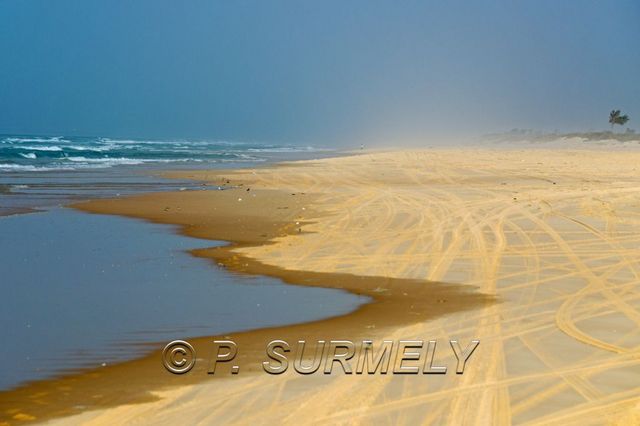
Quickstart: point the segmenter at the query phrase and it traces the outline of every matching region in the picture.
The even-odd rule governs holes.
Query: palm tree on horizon
[[[627,123],[629,119],[628,115],[621,115],[621,111],[619,110],[613,110],[610,113],[609,118],[609,122],[611,125],[612,132],[615,124],[623,125]]]

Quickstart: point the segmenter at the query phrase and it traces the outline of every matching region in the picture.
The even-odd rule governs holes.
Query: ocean
[[[253,167],[273,162],[323,157],[335,155],[333,150],[305,145],[300,145],[209,140],[177,140],[121,139],[102,137],[12,135],[0,135],[0,216],[30,212],[92,198],[121,196],[142,192],[194,189],[201,184],[192,181],[163,179],[158,173],[166,170]]]
[[[257,163],[268,161],[275,154],[305,153],[327,151],[309,146],[303,146],[221,141],[193,140],[167,140],[121,139],[99,137],[9,135],[0,135],[0,171],[33,171],[74,170],[104,168],[121,165],[164,164],[186,163],[191,165],[201,163]]]
[[[71,202],[100,197],[116,197],[143,192],[175,190],[219,190],[214,186],[204,186],[199,182],[161,178],[160,172],[167,169],[253,167],[275,161],[315,158],[334,154],[329,150],[300,146],[214,141],[164,141],[56,136],[0,135],[0,280],[3,308],[0,312],[0,340],[6,343],[0,350],[0,358],[13,360],[0,369],[0,393],[30,381],[41,380],[89,368],[96,368],[139,356],[154,342],[162,346],[171,340],[315,320],[352,311],[369,299],[333,289],[294,287],[272,278],[243,276],[216,267],[213,262],[188,255],[189,249],[214,246],[224,242],[199,240],[177,234],[174,227],[120,217],[88,214],[63,207]]]

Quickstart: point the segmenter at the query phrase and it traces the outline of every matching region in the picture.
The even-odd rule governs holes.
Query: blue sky
[[[401,1],[186,1],[0,0],[0,132],[245,140],[333,145],[358,142],[405,143],[450,135],[461,136],[521,128],[548,130],[607,129],[607,114],[613,108],[621,108],[631,116],[630,127],[640,128],[640,4],[636,1]]]

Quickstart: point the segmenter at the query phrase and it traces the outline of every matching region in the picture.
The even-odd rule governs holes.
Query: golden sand
[[[275,239],[289,235],[304,236],[303,228],[320,215],[312,211],[314,197],[305,193],[291,193],[279,190],[249,188],[248,184],[233,180],[240,188],[223,191],[195,191],[151,194],[76,204],[76,208],[87,212],[125,215],[178,226],[181,232],[194,237],[231,241],[227,246],[193,250],[192,255],[212,259],[216,265],[237,273],[277,277],[289,284],[339,289],[370,297],[372,301],[346,315],[284,327],[274,327],[217,336],[198,337],[186,336],[202,359],[212,359],[213,339],[232,339],[239,347],[239,354],[233,363],[239,366],[243,376],[266,375],[261,364],[267,359],[265,349],[271,340],[284,340],[294,345],[300,339],[308,342],[308,353],[314,354],[317,341],[374,339],[399,326],[422,322],[446,314],[487,305],[496,299],[492,296],[479,293],[475,287],[447,284],[416,279],[291,270],[263,263],[239,253],[240,249],[272,244]],[[0,395],[0,420],[9,422],[43,420],[76,414],[80,412],[158,400],[156,393],[180,386],[229,378],[229,369],[214,376],[207,375],[209,363],[201,360],[186,376],[176,377],[166,371],[160,361],[163,344],[147,346],[151,352],[143,358],[69,375],[55,379],[30,383]],[[165,315],[188,315],[188,307],[176,305],[176,310]],[[227,184],[228,178],[216,177],[216,181]]]
[[[633,422],[638,416],[640,397],[640,314],[638,248],[640,236],[640,153],[628,151],[542,149],[500,150],[470,148],[369,154],[229,172],[186,172],[180,175],[219,184],[223,178],[243,185],[243,189],[146,195],[122,200],[95,201],[80,207],[88,211],[120,214],[179,225],[189,235],[221,238],[239,243],[233,248],[200,251],[196,254],[214,258],[234,269],[279,276],[289,282],[314,285],[341,287],[374,297],[375,301],[346,317],[260,332],[262,338],[275,337],[294,340],[311,329],[313,337],[356,340],[365,336],[375,339],[478,339],[482,341],[464,375],[424,376],[280,375],[252,374],[212,380],[199,374],[159,380],[155,370],[147,371],[146,385],[151,392],[115,398],[108,406],[59,420],[69,423],[112,424],[116,422],[163,423],[274,422],[508,424],[592,424]],[[125,391],[131,364],[151,365],[140,360],[114,367],[100,377]],[[419,315],[412,320],[400,294],[412,290]],[[241,349],[256,343],[255,334],[232,334]],[[381,283],[391,291],[387,299],[373,290]],[[451,303],[434,304],[433,295],[440,291]],[[34,389],[13,400],[38,399]],[[87,381],[83,390],[99,394],[103,391]],[[459,287],[437,282],[476,287],[479,291],[464,291]],[[34,416],[32,404],[19,412]],[[499,302],[491,304],[485,295],[494,295]]]

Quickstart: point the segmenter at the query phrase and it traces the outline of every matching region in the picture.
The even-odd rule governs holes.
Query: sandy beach
[[[640,150],[591,148],[469,148],[414,150],[369,153],[251,169],[173,172],[174,177],[193,179],[233,189],[180,191],[92,201],[74,206],[90,213],[123,215],[176,226],[185,235],[231,242],[228,246],[193,251],[231,272],[275,276],[290,284],[337,288],[370,297],[372,302],[347,315],[305,324],[228,334],[239,346],[242,375],[210,377],[199,363],[188,375],[174,376],[163,370],[156,346],[144,358],[64,378],[34,383],[4,394],[0,402],[1,419],[8,423],[48,420],[51,424],[146,424],[307,422],[311,423],[540,424],[631,424],[640,421],[640,290],[638,250],[640,239]],[[290,372],[273,377],[260,370],[266,344],[270,339],[300,340],[437,340],[445,344],[451,339],[481,342],[463,375],[301,375]],[[206,353],[212,337],[186,336],[199,353]],[[456,358],[443,350],[437,361],[452,368]]]
[[[211,1],[181,3],[144,0],[126,2],[60,1],[0,1],[2,62],[0,84],[0,426],[39,425],[474,425],[640,425],[640,49],[640,0],[570,2],[316,1]]]

